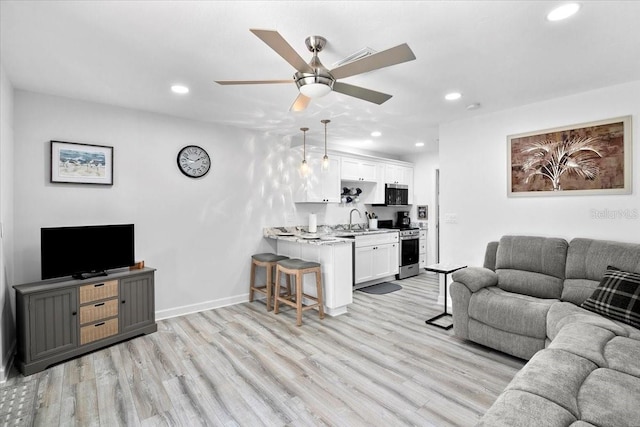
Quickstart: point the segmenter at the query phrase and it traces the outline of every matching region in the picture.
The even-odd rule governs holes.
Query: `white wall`
[[[156,308],[160,317],[247,300],[250,259],[252,253],[272,250],[270,243],[262,237],[262,227],[284,224],[284,213],[292,208],[285,165],[289,142],[228,127],[23,91],[15,91],[15,98],[15,268],[15,284],[40,280],[40,227],[134,222],[136,229],[136,258],[156,270]],[[54,140],[114,146],[114,186],[107,186],[49,183],[50,140]],[[190,179],[180,173],[176,164],[178,149],[189,144],[201,145],[212,156],[212,170],[203,179]]]
[[[0,63],[0,319],[1,323],[0,332],[0,382],[4,381],[8,375],[15,342],[14,313],[15,303],[14,294],[11,288],[13,280],[13,180],[12,176],[13,172],[13,88],[6,75],[4,69]]]
[[[427,232],[427,264],[432,264],[436,262],[436,177],[436,171],[439,167],[439,157],[438,152],[428,152],[405,157],[404,160],[414,163],[414,203],[412,207],[411,214],[413,220],[417,222],[417,205],[426,205],[428,209]]]
[[[440,125],[441,218],[448,214],[457,214],[457,223],[441,222],[441,262],[458,262],[470,265],[482,265],[486,243],[507,234],[554,236],[565,238],[584,237],[615,240],[640,243],[640,215],[603,219],[594,218],[592,212],[624,210],[640,212],[640,130],[640,81],[610,87],[459,121]],[[617,117],[632,114],[633,128],[633,193],[629,195],[615,195],[507,198],[507,135]]]

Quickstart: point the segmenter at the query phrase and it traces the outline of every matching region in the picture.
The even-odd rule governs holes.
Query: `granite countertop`
[[[277,227],[265,228],[263,234],[265,238],[295,242],[304,244],[321,245],[344,244],[350,244],[354,242],[354,237],[362,235],[378,234],[382,233],[397,232],[397,230],[387,229],[382,229],[370,230],[355,226],[351,230],[341,225],[335,226],[317,226],[317,233],[310,233],[302,227]]]

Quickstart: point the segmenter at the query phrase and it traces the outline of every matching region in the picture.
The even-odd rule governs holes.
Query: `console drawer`
[[[109,300],[83,306],[80,307],[80,323],[81,325],[116,316],[118,315],[118,298]]]
[[[79,296],[80,304],[83,304],[104,299],[106,299],[118,296],[118,280],[112,280],[93,284],[85,285],[79,287]]]
[[[118,334],[118,318],[113,318],[108,320],[101,322],[81,327],[80,332],[80,344],[82,345]]]

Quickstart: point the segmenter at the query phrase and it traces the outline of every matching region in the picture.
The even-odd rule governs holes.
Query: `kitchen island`
[[[287,229],[280,227],[264,229],[264,237],[276,240],[276,254],[308,261],[321,263],[325,311],[329,315],[334,316],[346,313],[348,305],[353,302],[352,294],[355,289],[372,285],[393,278],[398,271],[398,231],[386,229],[374,230],[357,229],[353,230],[341,228],[336,230],[324,226],[325,231],[317,233],[308,233],[298,228]],[[304,292],[316,296],[316,289],[314,277],[309,275],[303,279]]]
[[[265,229],[264,238],[276,239],[276,248],[277,254],[300,259],[317,262],[321,264],[324,304],[326,315],[336,316],[347,312],[347,306],[353,302],[352,293],[353,276],[352,249],[353,239],[346,238],[328,234],[319,234],[279,232],[275,229]],[[312,275],[306,275],[303,284],[304,293],[317,297],[315,279]]]

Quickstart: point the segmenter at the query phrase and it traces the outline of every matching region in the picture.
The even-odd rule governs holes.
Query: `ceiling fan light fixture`
[[[327,76],[303,73],[296,73],[294,76],[295,81],[300,93],[309,98],[318,98],[326,95],[332,91],[334,81],[331,77]]]
[[[304,95],[310,98],[319,98],[326,95],[332,91],[331,87],[323,83],[311,83],[300,87],[300,92]]]

